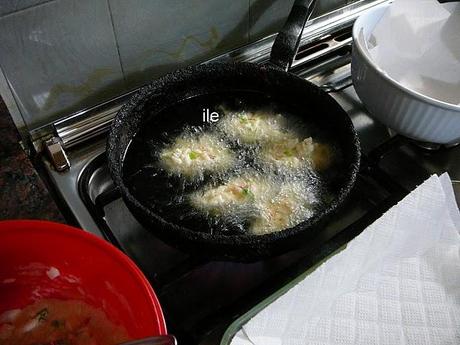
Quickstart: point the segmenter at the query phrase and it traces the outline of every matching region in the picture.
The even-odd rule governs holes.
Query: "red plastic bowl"
[[[101,239],[80,229],[61,224],[44,221],[0,221],[0,314],[11,309],[22,308],[43,298],[78,299],[103,310],[111,321],[124,327],[133,339],[156,335],[166,334],[166,326],[160,305],[149,283],[143,274],[129,258],[113,246]]]

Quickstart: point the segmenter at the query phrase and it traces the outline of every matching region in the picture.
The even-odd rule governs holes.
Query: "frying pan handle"
[[[297,53],[305,24],[311,15],[315,4],[316,0],[296,0],[286,21],[280,32],[277,35],[272,48],[270,56],[270,63],[286,71],[290,68]]]
[[[443,3],[454,2],[459,2],[460,0],[438,0],[439,3]]]

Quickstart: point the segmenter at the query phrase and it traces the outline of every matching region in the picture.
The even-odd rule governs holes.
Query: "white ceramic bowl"
[[[443,144],[452,144],[460,142],[460,106],[444,102],[409,89],[392,78],[373,62],[366,46],[366,42],[375,26],[383,15],[389,5],[385,4],[371,9],[357,19],[353,28],[352,77],[356,92],[372,116],[387,126],[399,133],[411,138],[422,141]],[[460,64],[458,72],[460,74]]]

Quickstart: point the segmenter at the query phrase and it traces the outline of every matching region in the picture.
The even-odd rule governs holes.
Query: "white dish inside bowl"
[[[368,25],[364,26],[359,36],[360,44],[366,54],[383,74],[405,88],[425,97],[456,107],[460,106],[460,4],[452,3],[440,4],[435,0],[395,0],[391,5],[383,7],[381,11],[375,11],[373,18],[368,18]]]

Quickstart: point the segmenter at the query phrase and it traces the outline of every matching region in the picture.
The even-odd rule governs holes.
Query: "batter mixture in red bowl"
[[[91,234],[66,225],[42,221],[2,221],[0,228],[0,344],[5,345],[113,345],[125,341],[167,333],[164,318],[158,301],[149,283],[143,274],[129,258],[113,246]]]

